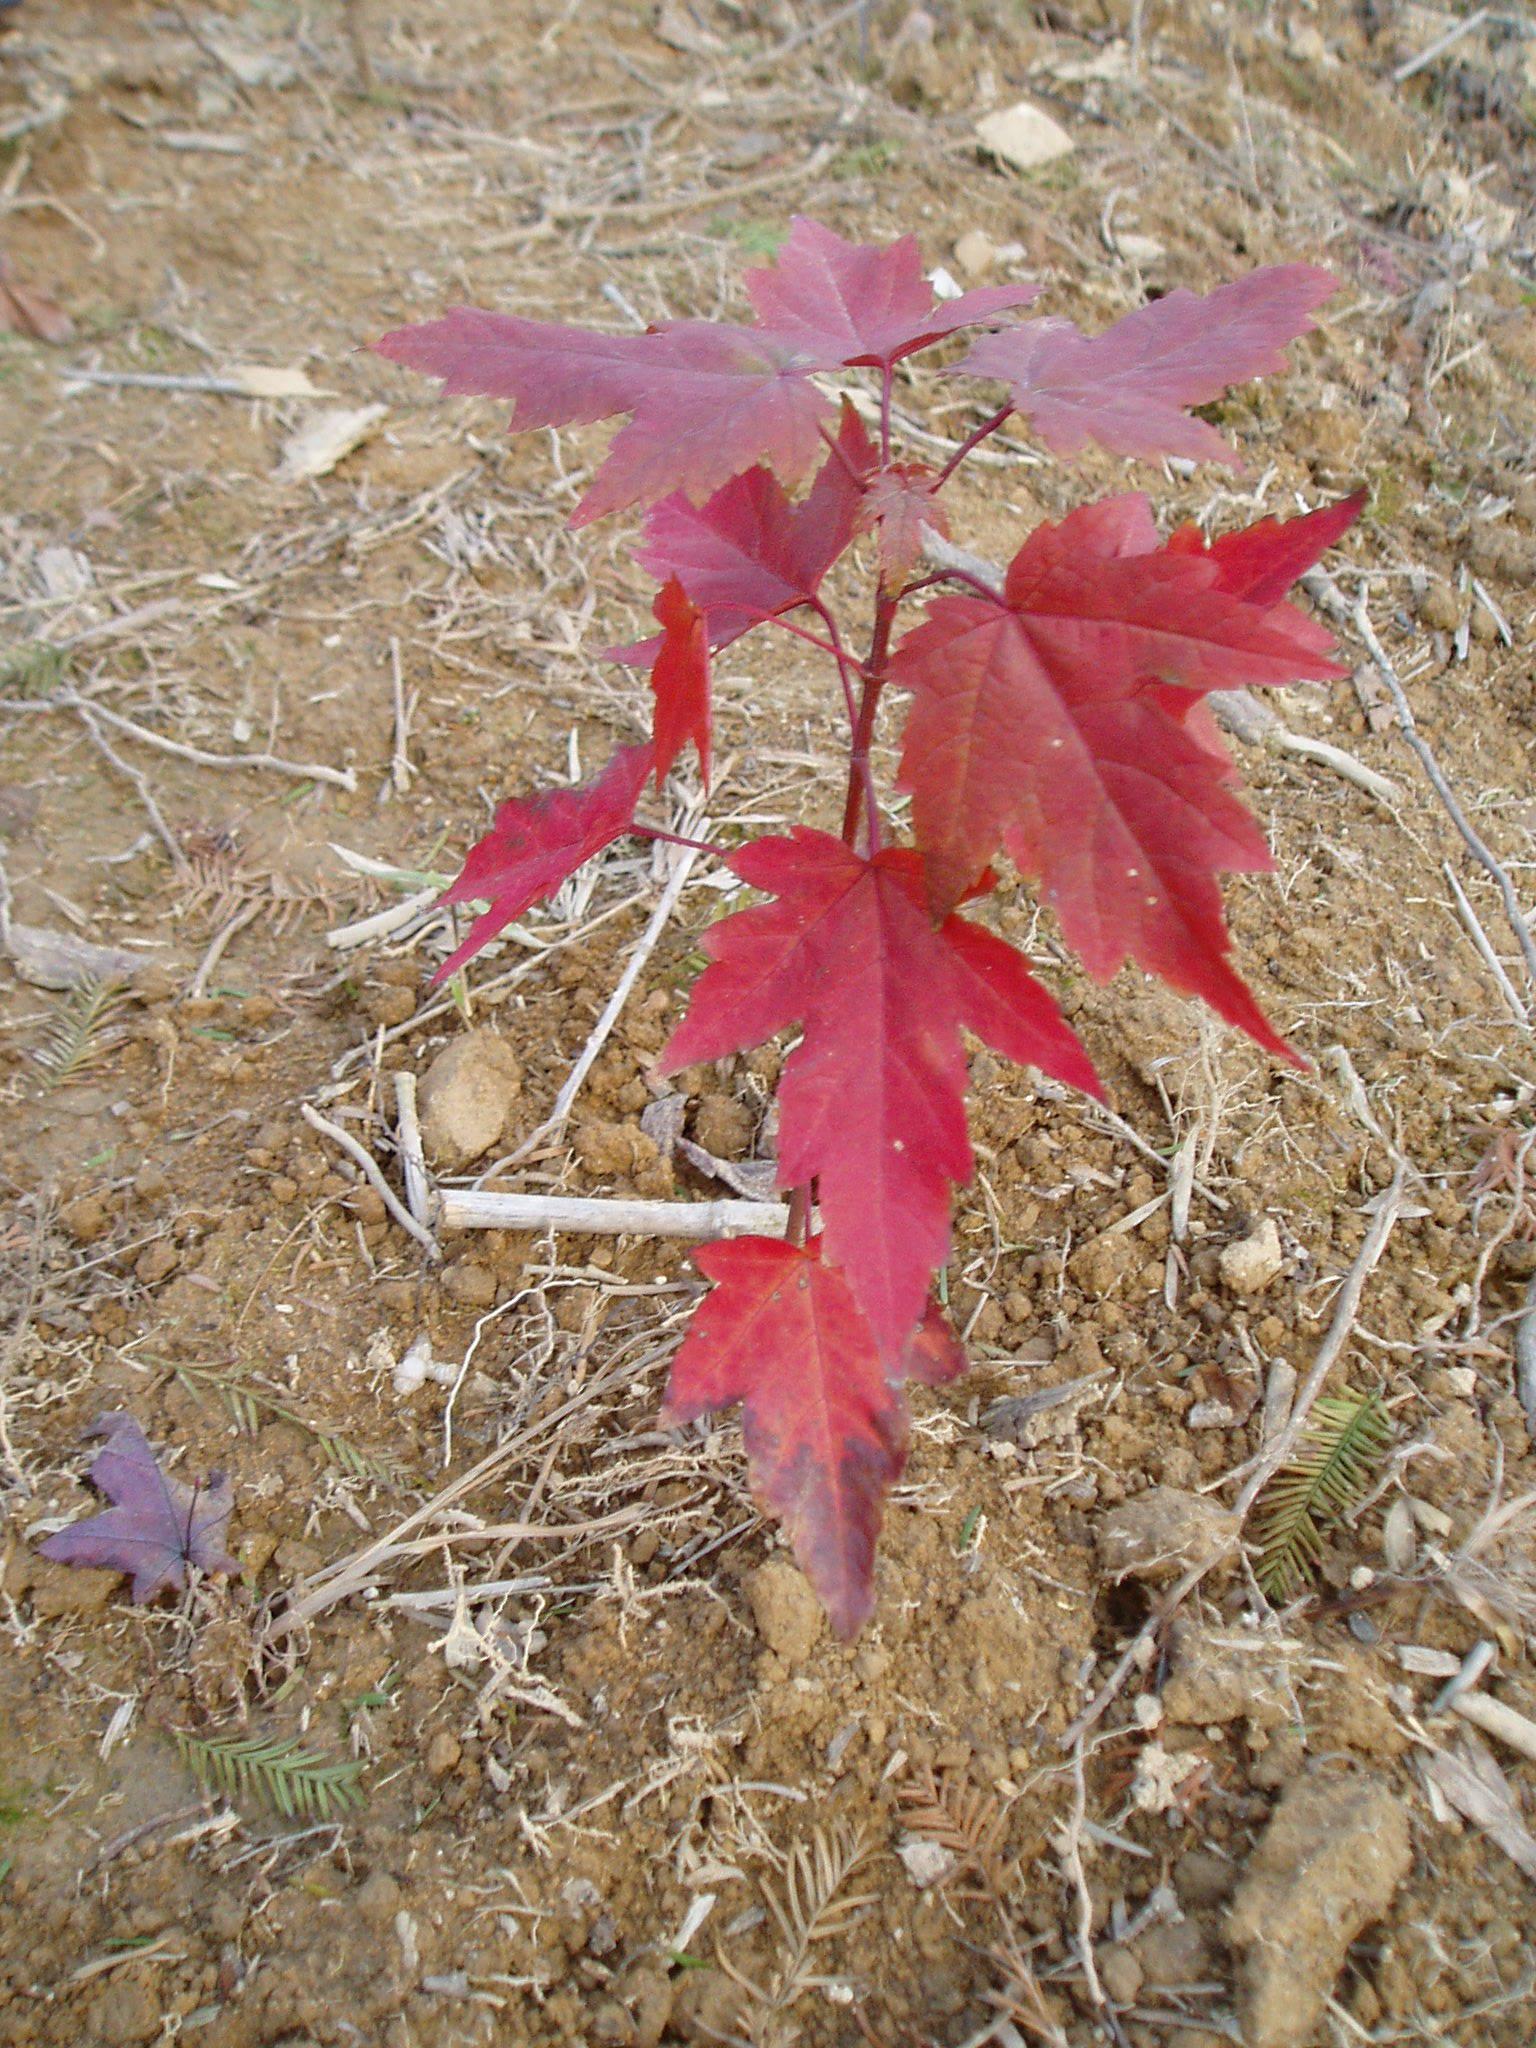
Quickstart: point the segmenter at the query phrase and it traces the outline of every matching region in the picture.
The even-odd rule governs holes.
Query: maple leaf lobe
[[[490,831],[471,849],[459,875],[439,900],[442,904],[485,900],[490,907],[472,922],[468,935],[436,972],[432,984],[441,984],[534,903],[550,896],[571,873],[629,829],[640,794],[654,759],[650,744],[619,749],[600,777],[576,788],[558,788],[530,797],[507,798],[498,808]]]
[[[885,1494],[903,1470],[909,1428],[903,1401],[844,1276],[822,1257],[822,1240],[813,1237],[802,1249],[778,1238],[744,1237],[699,1247],[693,1262],[715,1285],[697,1310],[673,1364],[661,1420],[667,1428],[740,1400],[752,1488],[763,1505],[782,1521],[797,1558],[843,1640],[856,1635],[874,1607],[873,1562]],[[925,1317],[904,1358],[903,1370],[936,1382],[964,1366],[956,1344]]]

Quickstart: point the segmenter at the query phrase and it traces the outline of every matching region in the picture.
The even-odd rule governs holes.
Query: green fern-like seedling
[[[91,981],[69,991],[48,1023],[46,1040],[35,1056],[47,1074],[46,1087],[51,1090],[81,1078],[123,1039],[122,1029],[113,1021],[127,996],[122,984],[109,981]]]
[[[394,1475],[385,1461],[367,1454],[346,1437],[316,1426],[274,1397],[244,1381],[237,1373],[224,1373],[187,1363],[174,1366],[175,1377],[189,1392],[216,1391],[225,1404],[238,1430],[254,1436],[264,1419],[289,1423],[313,1441],[329,1465],[363,1482],[383,1488],[394,1485]]]
[[[296,1738],[238,1740],[218,1738],[203,1739],[177,1729],[173,1734],[182,1759],[203,1788],[234,1800],[255,1797],[289,1819],[324,1820],[362,1805],[364,1794],[359,1782],[364,1765],[358,1760],[332,1761],[301,1748]]]
[[[1293,1455],[1268,1484],[1258,1503],[1256,1525],[1259,1543],[1257,1578],[1267,1596],[1284,1601],[1301,1590],[1322,1559],[1324,1529],[1348,1512],[1364,1496],[1377,1463],[1392,1434],[1391,1418],[1375,1391],[1360,1395],[1347,1391],[1341,1396],[1320,1398]]]

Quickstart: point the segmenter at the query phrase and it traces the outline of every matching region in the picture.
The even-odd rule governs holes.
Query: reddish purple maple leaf
[[[709,787],[711,728],[711,683],[709,649],[704,615],[692,601],[675,575],[666,582],[653,604],[654,615],[663,627],[651,671],[651,684],[655,699],[652,743],[655,756],[655,778],[658,789],[675,759],[690,739],[695,746],[706,791]]]
[[[101,1416],[85,1434],[108,1439],[89,1467],[89,1481],[113,1503],[110,1508],[49,1536],[39,1546],[41,1553],[55,1562],[122,1572],[132,1576],[131,1599],[146,1604],[165,1590],[184,1591],[190,1566],[207,1573],[236,1574],[240,1565],[223,1547],[233,1503],[228,1477],[218,1471],[195,1487],[165,1474],[136,1419],[124,1412]]]
[[[963,1355],[931,1305],[893,1375],[887,1371],[869,1325],[841,1272],[821,1258],[821,1240],[813,1237],[802,1250],[782,1239],[746,1237],[700,1247],[693,1260],[715,1286],[698,1308],[672,1366],[662,1421],[669,1428],[740,1400],[743,1404],[743,1435],[754,1493],[767,1511],[782,1520],[797,1558],[827,1609],[837,1635],[855,1636],[873,1608],[873,1561],[885,1493],[900,1475],[909,1431],[905,1405],[892,1380],[911,1375],[936,1383],[963,1370]]]
[[[798,351],[812,368],[829,369],[842,365],[888,366],[965,327],[983,324],[1030,303],[1041,289],[1033,284],[983,287],[940,302],[923,273],[919,244],[910,234],[882,248],[851,243],[820,223],[797,215],[773,267],[747,271],[744,282],[762,329]]]
[[[884,1358],[898,1358],[923,1308],[930,1277],[948,1256],[950,1184],[968,1180],[973,1166],[962,1101],[967,1077],[960,1028],[964,1024],[1010,1057],[1034,1064],[1072,1085],[1098,1091],[1091,1063],[1022,958],[1002,940],[954,915],[935,928],[925,906],[921,863],[911,850],[887,849],[870,862],[830,835],[796,826],[791,837],[758,839],[726,862],[743,880],[778,899],[731,915],[708,930],[701,944],[711,960],[695,988],[690,1011],[660,1057],[661,1074],[760,1043],[791,1023],[804,1026],[780,1083],[779,1177],[785,1187],[817,1181],[828,1255],[845,1273]]]
[[[977,340],[956,372],[1007,382],[1015,405],[1054,454],[1071,456],[1091,439],[1118,454],[1152,459],[1164,455],[1236,463],[1239,458],[1213,427],[1188,416],[1186,408],[1211,401],[1230,386],[1284,367],[1283,346],[1311,327],[1310,313],[1337,289],[1337,281],[1321,269],[1294,264],[1257,270],[1204,296],[1178,289],[1136,310],[1096,336],[1086,336],[1069,320],[1053,318],[1029,322]]]
[[[634,559],[657,579],[677,578],[693,603],[703,610],[709,646],[718,650],[765,621],[813,600],[828,569],[847,547],[855,531],[865,475],[876,461],[858,414],[845,402],[838,438],[802,503],[794,504],[773,472],[760,465],[736,476],[700,506],[676,492],[649,512]],[[655,657],[655,639],[613,652],[617,659],[635,662]]]
[[[534,903],[550,896],[571,873],[631,828],[638,799],[655,758],[650,744],[620,749],[598,779],[575,788],[559,788],[533,796],[508,799],[498,807],[491,830],[470,850],[461,872],[439,901],[443,904],[485,901],[490,907],[473,921],[467,936],[432,977],[435,986],[451,975]]]
[[[1249,563],[1228,572],[1266,595],[1256,604],[1223,588],[1224,567],[1240,558],[1158,546],[1146,501],[1133,496],[1086,507],[1031,534],[1010,567],[1002,599],[944,596],[895,653],[891,680],[913,693],[901,767],[936,909],[953,904],[1001,844],[1043,888],[1090,973],[1107,979],[1129,955],[1183,991],[1196,994],[1272,1050],[1293,1059],[1225,958],[1230,948],[1215,877],[1220,870],[1265,870],[1273,864],[1259,829],[1229,789],[1233,768],[1208,727],[1194,723],[1192,706],[1211,689],[1341,674],[1324,656],[1332,641],[1317,623],[1268,597],[1268,580]],[[1291,548],[1283,527],[1269,545],[1279,555]]]
[[[910,237],[883,250],[851,244],[813,222],[800,220],[772,269],[749,272],[747,283],[761,320],[751,327],[696,320],[669,322],[640,334],[598,334],[573,326],[455,307],[440,320],[387,333],[373,347],[388,358],[442,379],[445,392],[512,399],[512,430],[594,422],[623,412],[631,415],[570,522],[576,526],[636,502],[651,503],[676,490],[698,499],[761,458],[791,485],[810,470],[832,402],[813,381],[816,372],[854,363],[890,363],[966,326],[989,321],[1033,298],[1035,286],[988,287],[936,304]]]

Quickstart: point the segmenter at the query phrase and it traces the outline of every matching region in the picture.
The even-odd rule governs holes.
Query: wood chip
[[[279,473],[280,480],[293,481],[323,477],[377,432],[389,409],[381,402],[354,409],[335,409],[325,412],[286,441]]]

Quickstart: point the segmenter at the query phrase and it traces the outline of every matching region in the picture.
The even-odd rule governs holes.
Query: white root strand
[[[439,1189],[434,1201],[435,1219],[442,1231],[489,1227],[519,1231],[560,1230],[582,1234],[688,1238],[701,1241],[740,1233],[783,1235],[788,1223],[788,1205],[733,1199],[694,1203],[653,1200],[593,1199],[469,1189]]]

